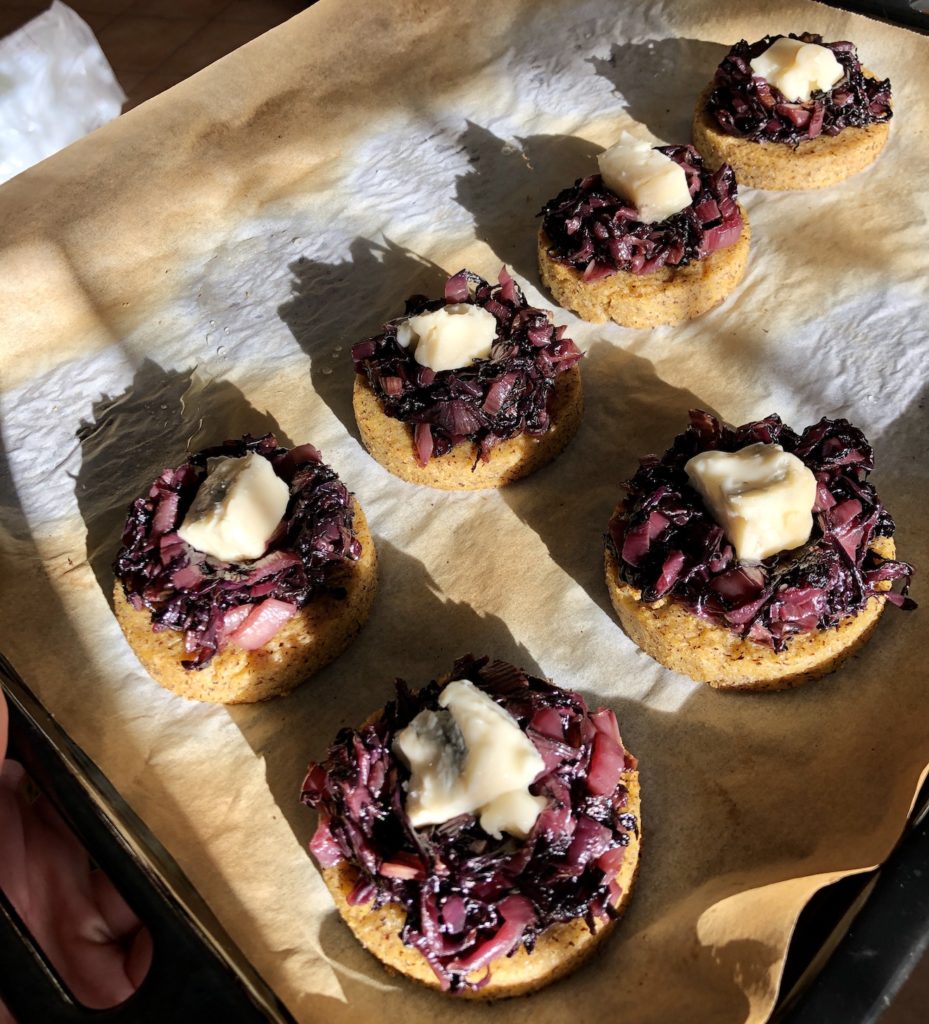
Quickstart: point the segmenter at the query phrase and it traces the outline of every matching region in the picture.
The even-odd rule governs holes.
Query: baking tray
[[[0,890],[0,996],[21,1024],[68,1022],[176,1022],[221,1020],[226,1024],[292,1024],[293,1019],[217,921],[175,861],[122,798],[99,769],[52,718],[5,657],[0,654],[0,683],[10,708],[9,756],[22,764],[37,787],[52,802],[98,866],[104,871],[151,933],[153,949],[151,966],[139,990],[119,1006],[105,1010],[89,1010],[80,1005],[34,940],[5,895]]]
[[[174,1022],[178,1024],[221,1017],[226,1024],[293,1023],[293,1018],[227,935],[179,867],[97,767],[51,717],[9,662],[0,654],[0,683],[10,706],[10,756],[22,762],[34,783],[51,801],[153,935],[153,965],[135,996],[110,1010],[87,1011],[76,1002],[57,972],[34,942],[13,908],[0,890],[0,995],[20,1022]],[[929,780],[914,802],[915,810],[897,848],[880,869],[849,877],[820,891],[801,914],[783,974],[780,996],[771,1020],[777,1024],[819,1024],[823,1021],[869,1024],[878,1021],[929,946]]]
[[[179,868],[97,768],[61,730],[7,663],[0,661],[0,680],[11,704],[11,753],[24,763],[37,785],[56,803],[89,850],[154,934],[156,953],[151,970],[139,993],[120,1007],[91,1014],[98,1020],[201,1020],[216,1017],[232,1021],[293,1020],[222,929]],[[929,945],[929,895],[923,880],[929,863],[928,793],[924,787],[904,839],[880,870],[849,877],[817,894],[800,917],[783,976],[775,1021],[796,1024],[825,1020],[870,1022],[877,1020]],[[0,893],[0,992],[22,1022],[84,1020],[92,1016],[76,1005],[57,974],[35,948],[9,904]],[[925,31],[928,18],[902,1],[897,3],[841,3],[831,4]]]

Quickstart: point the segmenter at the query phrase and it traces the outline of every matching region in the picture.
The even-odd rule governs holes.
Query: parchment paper
[[[929,754],[922,613],[888,612],[866,650],[834,676],[787,694],[726,697],[664,670],[636,649],[613,620],[601,574],[601,532],[639,455],[663,449],[698,405],[737,423],[775,411],[799,429],[823,415],[848,417],[866,430],[878,453],[875,480],[897,521],[901,557],[929,566],[925,506],[927,230],[927,39],[810,3],[610,3],[384,4],[328,0],[1,188],[0,315],[3,322],[3,645],[21,672],[177,858],[232,935],[301,1021],[484,1020],[762,1021],[771,1010],[791,930],[802,905],[819,886],[882,861],[898,836]],[[533,215],[559,188],[594,169],[594,153],[636,122],[662,142],[687,140],[694,99],[731,41],[792,29],[856,40],[868,66],[893,79],[896,117],[887,150],[870,171],[822,193],[742,193],[753,227],[751,263],[740,289],[720,308],[685,327],[640,331],[585,325],[563,310],[556,314],[583,347],[587,412],[578,438],[554,465],[500,493],[448,494],[412,487],[389,476],[360,447],[351,414],[349,346],[400,310],[408,293],[439,291],[445,275],[465,265],[492,277],[505,260],[537,303]],[[645,846],[637,890],[628,915],[599,957],[570,979],[535,996],[485,1008],[453,1003],[386,975],[340,924],[305,848],[313,819],[296,801],[304,769],[342,725],[357,723],[389,697],[395,674],[422,685],[467,650],[510,659],[614,708],[643,772]],[[187,703],[154,685],[131,654],[110,612],[111,563],[125,507],[159,470],[209,442],[270,427],[286,442],[314,441],[359,497],[375,530],[383,584],[371,621],[351,650],[293,696],[260,706],[229,708]]]

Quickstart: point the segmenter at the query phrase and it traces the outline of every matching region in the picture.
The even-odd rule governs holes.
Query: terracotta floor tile
[[[222,14],[224,20],[250,22],[270,28],[292,17],[311,5],[307,0],[232,0]]]
[[[51,0],[47,2],[11,2],[4,0],[0,4],[0,35],[6,34],[15,28],[47,10],[51,4]],[[91,28],[96,34],[117,16],[114,12],[93,11],[85,9],[78,9],[80,5],[73,2],[68,4]]]
[[[23,9],[9,9],[4,7],[0,9],[0,37],[6,36],[23,25],[34,16],[30,11]]]
[[[100,32],[98,38],[104,52],[116,71],[155,71],[174,53],[203,27],[203,20],[144,17],[128,14],[117,18]]]
[[[138,16],[153,16],[171,18],[181,18],[210,19],[216,16],[229,6],[230,0],[135,0],[132,7],[132,14]]]
[[[9,9],[31,11],[35,13],[39,13],[49,7],[51,2],[42,3],[41,0],[4,0],[0,7],[5,10]]]
[[[146,72],[121,72],[117,77],[118,82],[128,97],[132,95],[134,91],[138,89],[140,85],[147,76]]]
[[[100,12],[85,11],[77,12],[80,16],[89,26],[98,38],[102,30],[120,16],[110,12]]]
[[[262,32],[261,27],[250,23],[228,22],[221,18],[209,23],[190,38],[173,54],[164,63],[163,70],[175,73],[179,79],[193,74],[248,42]]]
[[[177,84],[180,79],[174,74],[157,71],[144,76],[131,89],[123,88],[127,93],[128,99],[123,109],[123,113],[168,89]]]
[[[84,18],[85,12],[97,14],[121,14],[126,12],[133,6],[134,0],[65,0],[70,7]],[[179,0],[180,4],[184,0]]]

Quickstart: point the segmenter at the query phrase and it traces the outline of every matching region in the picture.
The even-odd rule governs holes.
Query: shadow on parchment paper
[[[310,373],[313,387],[355,439],[359,438],[352,407],[353,368],[351,357],[351,345],[377,332],[386,321],[403,314],[406,297],[420,293],[434,298],[442,295],[449,273],[425,258],[385,238],[382,244],[359,236],[350,244],[350,259],[330,263],[303,256],[290,264],[292,297],[278,308],[277,312],[311,362]]]
[[[926,495],[922,491],[920,476],[921,462],[914,457],[906,464],[899,458],[898,453],[907,451],[924,453],[925,438],[929,429],[929,384],[926,384],[905,410],[900,412],[877,437],[871,439],[875,450],[875,465],[874,480],[884,501],[897,523],[898,533],[902,532],[915,543],[920,543],[924,550],[929,542],[929,525],[927,519]],[[898,557],[926,565],[919,555],[901,549]],[[919,584],[923,577],[916,575],[916,580]]]
[[[541,223],[537,216],[544,203],[579,178],[596,171],[595,157],[603,148],[582,138],[560,135],[537,135],[508,141],[470,120],[457,141],[467,154],[472,170],[456,179],[456,199],[474,217],[476,237],[487,244],[498,258],[520,275],[539,285],[536,235]],[[487,271],[495,280],[497,267]]]
[[[690,141],[692,118],[696,99],[713,78],[716,68],[728,51],[728,47],[719,43],[687,38],[666,38],[613,44],[609,58],[592,57],[588,60],[597,73],[608,80],[625,103],[628,113],[635,121],[645,125],[655,137],[670,144],[679,144]]]
[[[612,609],[604,580],[602,539],[613,510],[622,495],[622,482],[634,474],[641,456],[664,453],[674,436],[686,428],[690,408],[712,409],[694,394],[666,383],[657,374],[650,361],[605,341],[596,341],[580,364],[585,394],[585,409],[580,429],[565,454],[533,476],[503,489],[501,493],[515,514],[540,536],[554,561],[585,590],[590,598],[612,617]]]
[[[291,695],[260,704],[229,706],[229,714],[257,755],[265,758],[268,787],[302,847],[310,839],[312,815],[299,803],[299,791],[309,759],[322,759],[339,729],[358,725],[393,697],[393,680],[400,675],[416,689],[450,669],[455,660],[466,652],[509,660],[538,675],[541,671],[529,652],[516,642],[504,622],[495,616],[483,614],[466,603],[448,601],[420,562],[383,539],[375,537],[381,586],[370,620],[346,652]]]
[[[8,566],[14,561],[29,568],[26,573],[18,573],[20,579],[28,579],[30,596],[36,608],[41,608],[43,620],[55,623],[56,646],[63,650],[84,651],[83,642],[72,626],[33,539],[29,524],[19,500],[13,479],[3,435],[0,430],[0,524],[7,532],[3,554]],[[26,677],[24,681],[39,696],[43,690],[42,680]],[[5,646],[3,652],[13,660],[14,667],[19,668],[14,649]],[[71,570],[72,564],[69,558],[67,565],[60,569],[63,574]],[[5,641],[15,641],[11,622],[7,625],[11,635]],[[78,660],[82,663],[90,660],[79,653]],[[21,637],[23,631],[17,630],[14,636]]]
[[[273,431],[283,445],[292,445],[272,416],[251,406],[238,388],[227,380],[199,380],[194,367],[181,370],[165,369],[147,358],[136,372],[131,386],[115,397],[104,394],[93,406],[91,420],[82,422],[77,433],[82,448],[82,463],[75,482],[75,493],[87,531],[87,559],[111,607],[114,578],[112,568],[129,504],[144,492],[165,467],[180,464],[188,453],[248,433],[258,436]]]

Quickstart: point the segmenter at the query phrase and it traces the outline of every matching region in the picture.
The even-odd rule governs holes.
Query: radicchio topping
[[[735,44],[716,70],[713,89],[707,103],[707,110],[723,132],[736,137],[759,142],[770,141],[797,144],[820,135],[835,136],[846,127],[861,127],[872,123],[888,121],[892,117],[890,81],[864,76],[854,44],[844,41],[825,43],[820,35],[808,33],[798,35],[791,33],[789,38],[826,47],[831,50],[845,72],[844,77],[827,92],[814,92],[809,102],[794,102],[761,77],[753,75],[750,62],[768,49],[781,35],[768,36],[750,45],[743,39]]]
[[[532,307],[505,268],[501,268],[497,287],[465,269],[449,278],[443,299],[430,300],[420,294],[407,299],[405,316],[386,323],[382,333],[353,346],[352,356],[356,372],[364,375],[387,415],[413,426],[414,446],[418,463],[424,467],[430,458],[444,455],[456,445],[468,441],[477,444],[478,457],[486,462],[494,445],[520,434],[543,435],[551,426],[548,405],[558,375],[575,365],[582,355],[571,339],[564,337],[565,327],[555,327],[546,311]],[[406,318],[457,303],[473,303],[491,312],[497,321],[497,335],[489,358],[477,360],[463,368],[436,372],[416,362],[412,353],[397,342],[397,328]]]
[[[639,220],[637,210],[605,186],[599,174],[580,179],[547,203],[540,213],[543,230],[549,242],[548,256],[581,272],[585,281],[591,282],[620,271],[641,275],[653,272],[662,266],[683,267],[737,241],[743,228],[743,220],[737,201],[737,185],[731,168],[726,163],[714,172],[704,167],[702,158],[692,145],[655,147],[684,168],[692,201],[689,207],[657,223],[644,223]]]
[[[659,460],[655,455],[643,458],[635,475],[626,485],[628,493],[610,522],[606,541],[618,561],[620,578],[641,590],[643,602],[672,597],[701,617],[781,652],[792,635],[830,628],[862,609],[869,599],[879,593],[898,606],[909,609],[916,606],[906,595],[913,569],[908,563],[882,558],[869,548],[874,537],[894,535],[894,523],[867,477],[873,466],[873,452],[862,432],[844,419],[823,419],[798,435],[775,415],[735,428],[702,411],[690,412],[691,423]],[[691,488],[684,466],[691,457],[706,450],[735,451],[757,442],[777,443],[803,461],[816,477],[818,484],[811,537],[805,546],[770,557],[759,564],[742,564],[695,489]],[[903,580],[902,593],[882,592],[878,584]]]
[[[399,903],[407,912],[401,939],[421,952],[445,989],[479,988],[489,980],[489,971],[477,981],[466,977],[523,944],[531,953],[538,935],[549,925],[582,917],[593,930],[596,920],[611,917],[620,891],[616,878],[630,834],[638,832],[638,819],[628,811],[628,794],[620,773],[635,768],[635,758],[624,750],[613,711],[603,709],[591,714],[581,696],[524,673],[508,663],[467,656],[456,662],[450,679],[469,679],[514,716],[541,754],[546,766],[529,788],[532,793],[549,800],[526,839],[493,838],[480,828],[476,814],[465,814],[443,824],[413,829],[403,807],[409,771],[392,752],[393,737],[424,709],[438,710],[438,696],[445,684],[434,681],[415,694],[398,678],[397,695],[376,721],[358,730],[342,729],[323,762],[310,764],[300,799],[320,813],[310,850],[324,868],[347,860],[359,877],[349,902]]]
[[[197,452],[175,469],[165,469],[144,497],[138,498],[130,506],[114,571],[134,609],[148,608],[155,632],[170,629],[182,632],[189,659],[181,662],[185,669],[205,668],[216,652],[230,642],[250,651],[264,645],[297,610],[323,591],[339,593],[331,579],[333,570],[346,559],[357,560],[362,548],[352,531],[353,511],[351,496],[312,444],[289,449],[279,447],[273,433],[256,439],[250,435]],[[177,532],[207,472],[207,460],[221,456],[240,457],[252,451],[269,459],[277,475],[289,485],[290,497],[284,518],[271,539],[267,553],[255,561],[229,563],[200,552],[182,540]]]

